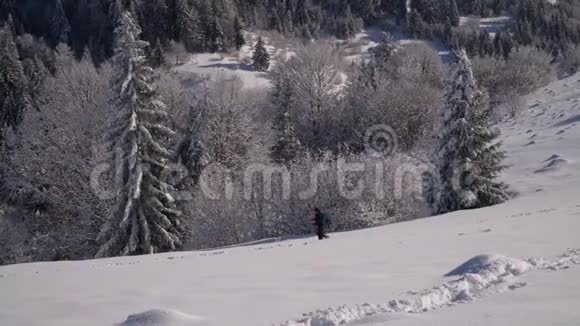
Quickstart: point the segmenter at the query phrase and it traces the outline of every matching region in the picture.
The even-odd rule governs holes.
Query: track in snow
[[[495,294],[517,289],[528,285],[518,277],[533,270],[550,271],[563,270],[580,263],[580,249],[573,249],[554,260],[530,258],[526,261],[499,255],[482,255],[473,258],[446,275],[449,276],[461,276],[436,287],[411,294],[408,298],[392,300],[385,304],[363,304],[359,305],[334,307],[305,314],[302,318],[277,324],[274,326],[326,326],[345,325],[384,314],[407,313],[420,313],[470,301]]]

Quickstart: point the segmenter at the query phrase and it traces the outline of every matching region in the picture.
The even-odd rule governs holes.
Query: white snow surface
[[[153,309],[145,312],[129,316],[125,322],[117,324],[117,326],[142,326],[149,325],[153,326],[157,325],[172,326],[180,326],[201,325],[203,320],[202,318],[185,314],[177,311],[161,309]]]
[[[580,74],[546,86],[528,97],[529,109],[519,117],[499,124],[510,167],[503,177],[517,195],[506,204],[477,210],[463,211],[435,217],[360,231],[332,234],[328,241],[319,241],[312,238],[264,242],[209,251],[175,253],[74,262],[36,263],[0,267],[0,325],[15,326],[146,326],[214,325],[218,326],[297,325],[322,326],[345,325],[477,325],[496,326],[515,325],[538,326],[554,325],[577,326],[580,316],[580,259],[580,216]],[[536,172],[557,161],[552,167],[541,173]]]

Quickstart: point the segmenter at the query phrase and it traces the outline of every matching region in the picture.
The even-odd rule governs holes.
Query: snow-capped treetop
[[[118,38],[114,61],[115,71],[118,72],[113,81],[117,96],[115,103],[119,110],[119,114],[110,132],[116,176],[119,181],[117,185],[117,203],[97,240],[103,243],[96,256],[101,257],[122,255],[145,254],[175,250],[182,244],[182,229],[179,217],[181,213],[173,209],[174,201],[172,194],[173,188],[162,178],[171,154],[162,144],[162,140],[174,135],[173,131],[164,125],[167,116],[165,104],[158,99],[154,84],[156,76],[153,70],[147,65],[144,50],[149,44],[138,39],[140,29],[129,12],[123,14],[121,23],[117,30]]]
[[[443,128],[440,139],[440,146],[437,159],[438,175],[434,177],[430,190],[430,201],[435,212],[439,214],[457,210],[482,207],[504,202],[508,197],[504,190],[505,185],[493,181],[505,167],[501,164],[506,154],[499,150],[500,145],[495,139],[500,135],[490,128],[490,114],[487,96],[478,88],[472,70],[470,61],[465,50],[461,50],[456,53],[457,61],[450,71],[446,89],[446,101],[443,113],[442,122]]]

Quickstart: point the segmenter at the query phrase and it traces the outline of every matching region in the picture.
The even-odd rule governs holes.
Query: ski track
[[[569,268],[580,263],[580,249],[570,249],[563,255],[554,260],[533,258],[522,260],[498,256],[479,256],[467,262],[490,257],[494,258],[475,273],[468,272],[455,279],[436,287],[411,294],[408,298],[392,300],[385,304],[370,304],[366,303],[359,305],[334,307],[305,314],[297,320],[288,321],[272,326],[328,326],[343,325],[363,320],[373,316],[392,313],[420,313],[471,301],[488,296],[505,292],[527,286],[526,282],[518,277],[531,271],[557,271]]]

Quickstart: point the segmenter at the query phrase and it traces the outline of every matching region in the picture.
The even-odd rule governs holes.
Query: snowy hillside
[[[355,232],[333,234],[331,240],[322,242],[309,238],[201,252],[174,253],[140,257],[119,258],[80,262],[40,263],[0,267],[0,325],[20,326],[193,325],[236,326],[277,325],[496,325],[577,325],[580,312],[570,307],[580,307],[580,256],[578,231],[580,223],[580,74],[539,89],[527,99],[530,109],[517,119],[507,121],[501,125],[510,166],[504,178],[519,195],[506,204],[479,210],[459,212],[427,219]]]

